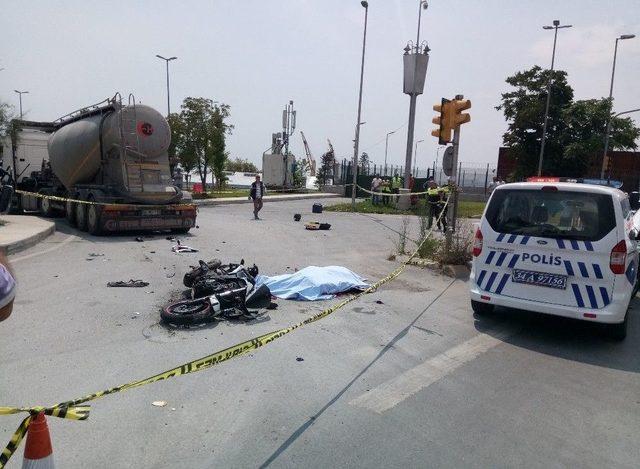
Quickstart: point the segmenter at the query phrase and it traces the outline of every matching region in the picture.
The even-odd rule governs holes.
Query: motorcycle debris
[[[304,361],[304,358],[300,357],[296,357],[296,361],[300,362]]]
[[[135,241],[140,242],[144,242],[144,239],[141,237],[137,237],[136,236]]]
[[[109,287],[134,287],[136,288],[145,287],[149,285],[149,283],[141,280],[137,280],[131,279],[128,281],[122,281],[108,282],[107,285]]]
[[[152,405],[158,407],[163,407],[167,405],[167,401],[154,401],[153,400]]]

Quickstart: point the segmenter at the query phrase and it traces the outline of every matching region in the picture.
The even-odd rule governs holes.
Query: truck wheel
[[[76,203],[75,217],[76,219],[76,226],[79,230],[83,231],[87,231],[87,205],[82,203]]]
[[[90,234],[95,235],[100,235],[102,232],[101,220],[100,220],[102,212],[102,207],[98,205],[89,205],[86,211],[87,217],[87,229]]]
[[[473,312],[478,315],[481,316],[487,315],[492,313],[494,309],[494,305],[477,301],[471,300],[471,304]]]
[[[185,227],[187,228],[182,227],[184,228],[175,228],[171,229],[171,233],[178,234],[186,234],[189,232],[190,228],[191,227]]]
[[[47,217],[51,217],[55,216],[55,210],[52,206],[51,204],[51,200],[47,198],[40,198],[39,201],[39,210],[42,216]]]
[[[608,324],[607,327],[608,337],[615,341],[621,341],[625,339],[627,334],[627,330],[629,313],[627,311],[623,322],[616,324]]]
[[[65,213],[65,217],[71,226],[76,226],[76,210],[75,203],[68,201],[66,203]]]

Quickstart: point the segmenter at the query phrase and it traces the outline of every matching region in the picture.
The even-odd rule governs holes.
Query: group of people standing
[[[403,186],[404,182],[403,178],[399,176],[397,172],[390,178],[382,178],[377,174],[373,179],[371,185],[371,191],[375,194],[372,194],[372,205],[389,205],[392,194],[399,194],[399,189]],[[379,193],[382,193],[386,195],[380,195]]]
[[[433,177],[429,177],[424,186],[426,193],[426,207],[429,230],[433,225],[433,220],[436,219],[437,228],[446,231],[447,225],[447,206],[446,201],[450,192],[449,185],[438,186]],[[404,180],[396,172],[392,178],[382,178],[377,173],[371,182],[372,202],[373,205],[388,205],[394,195],[399,193],[399,189],[404,186]],[[413,191],[415,182],[413,175],[410,175],[409,189]],[[411,195],[411,205],[417,205],[418,196],[415,195]]]

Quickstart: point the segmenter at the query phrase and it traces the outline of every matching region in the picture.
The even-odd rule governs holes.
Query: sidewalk
[[[300,200],[309,199],[317,199],[338,198],[342,197],[338,194],[326,193],[306,193],[304,194],[288,194],[266,195],[263,200],[268,203],[275,202]],[[207,199],[194,199],[193,203],[200,206],[230,204],[251,203],[253,202],[246,197],[233,197],[229,198]]]
[[[1,215],[0,221],[5,223],[0,226],[0,252],[6,255],[15,253],[33,246],[55,232],[55,224],[51,221],[36,216],[22,215]]]

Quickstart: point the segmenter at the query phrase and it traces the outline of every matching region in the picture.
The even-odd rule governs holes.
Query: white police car
[[[500,185],[492,194],[475,235],[470,283],[471,306],[476,314],[490,313],[495,305],[609,324],[611,336],[622,341],[626,335],[628,306],[638,287],[638,229],[634,227],[628,197],[618,189],[596,185],[559,182],[528,182]]]

